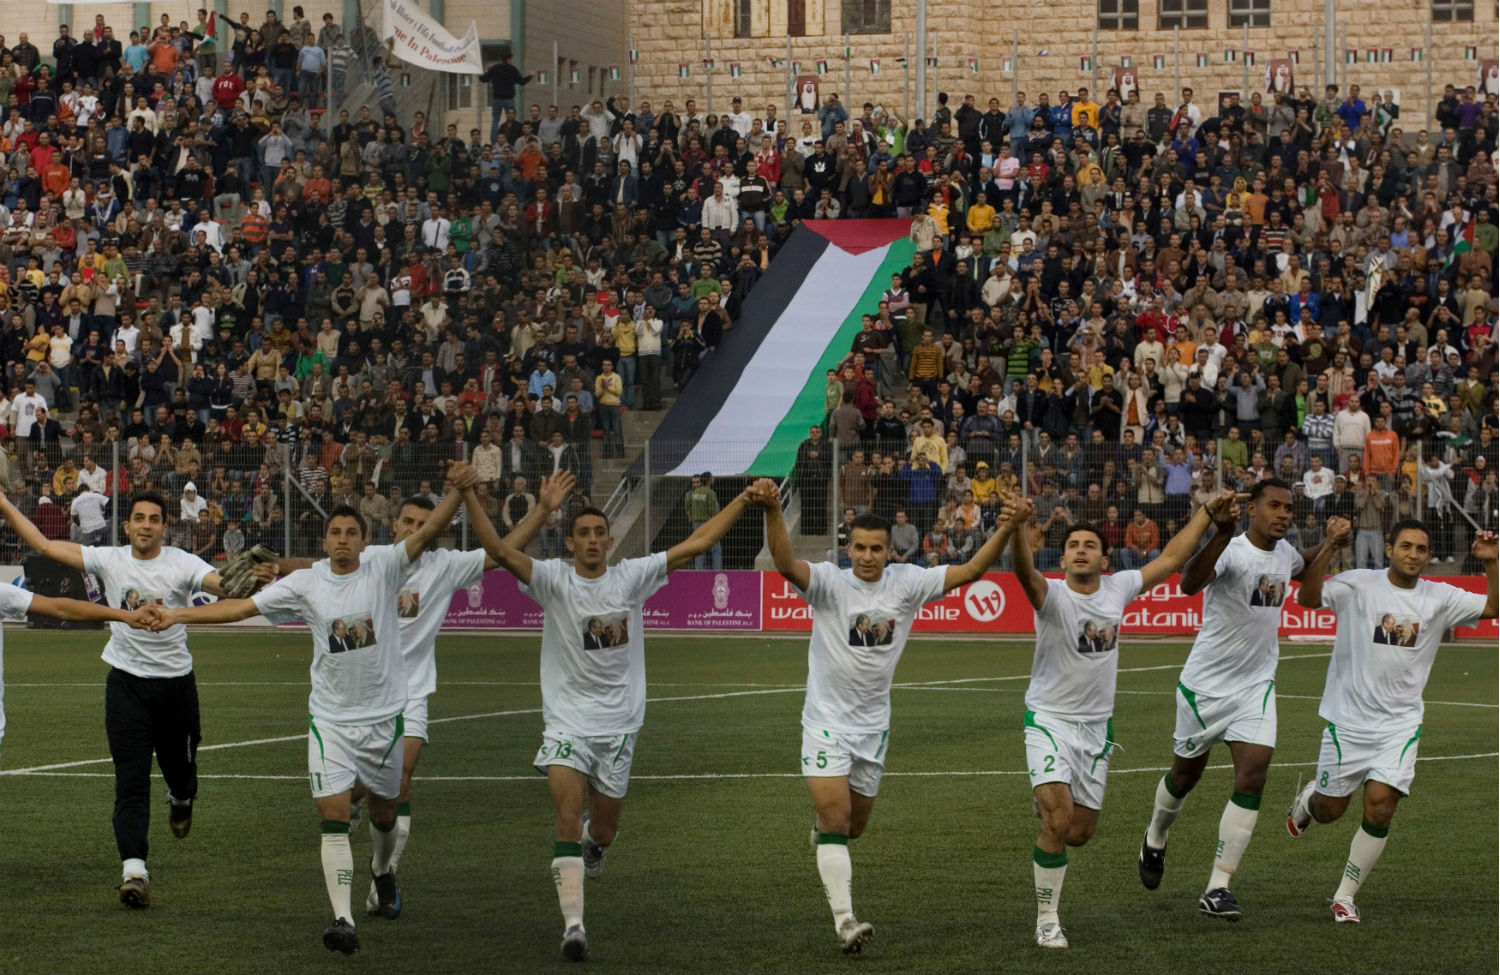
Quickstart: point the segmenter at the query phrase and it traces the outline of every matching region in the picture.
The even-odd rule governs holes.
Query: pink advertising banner
[[[647,602],[642,616],[645,629],[756,631],[761,630],[762,592],[762,573],[754,571],[682,571],[671,574],[668,584]],[[545,615],[539,605],[521,591],[515,578],[501,569],[486,574],[480,583],[454,595],[447,614],[445,629],[541,629]]]

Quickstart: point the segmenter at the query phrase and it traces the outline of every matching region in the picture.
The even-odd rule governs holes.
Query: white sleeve
[[[910,591],[913,597],[912,608],[916,610],[927,603],[942,598],[947,592],[946,582],[947,566],[935,566],[922,569],[918,569],[910,583]]]
[[[104,571],[107,549],[95,546],[81,546],[81,552],[84,570],[90,573],[98,575]]]
[[[556,599],[562,588],[561,581],[563,572],[569,571],[568,566],[559,559],[533,559],[530,582],[517,581],[520,591],[531,596],[534,600],[545,608]]]
[[[446,550],[444,579],[448,588],[454,590],[467,587],[476,583],[484,576],[487,555],[483,548],[469,551]]]
[[[1472,625],[1480,619],[1488,600],[1487,594],[1472,592],[1447,584],[1442,584],[1443,608],[1449,627]]]
[[[250,597],[259,612],[272,622],[278,624],[298,621],[302,619],[305,595],[303,585],[311,576],[302,574],[312,570],[299,570],[268,585]]]
[[[840,571],[834,564],[824,561],[809,562],[809,582],[805,591],[797,588],[793,583],[793,588],[806,601],[815,608],[831,606],[837,604],[834,589],[840,578]]]
[[[1116,573],[1111,577],[1115,584],[1122,589],[1123,602],[1127,604],[1135,599],[1141,594],[1143,587],[1143,574],[1138,570],[1129,570],[1124,572]]]
[[[627,582],[633,594],[633,601],[643,602],[665,586],[668,580],[668,568],[667,555],[664,551],[642,558],[624,560],[616,567],[628,571]]]
[[[1347,573],[1342,573],[1324,580],[1321,596],[1321,608],[1328,609],[1338,612],[1343,604],[1351,597],[1355,590],[1352,580],[1346,578]]]
[[[183,569],[188,575],[193,589],[202,589],[203,583],[207,576],[216,571],[213,566],[199,557],[183,550],[181,554],[183,558]]]
[[[22,619],[29,611],[34,593],[8,583],[0,583],[0,616],[10,619]]]

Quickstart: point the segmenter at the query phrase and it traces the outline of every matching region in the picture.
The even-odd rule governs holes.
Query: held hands
[[[1482,562],[1491,564],[1497,560],[1497,552],[1500,552],[1500,545],[1497,545],[1497,534],[1489,531],[1481,531],[1476,533],[1475,539],[1471,547],[1471,554]]]
[[[1232,532],[1237,528],[1241,515],[1240,501],[1248,499],[1249,494],[1237,494],[1231,491],[1226,491],[1208,501],[1204,506],[1216,529],[1223,532]]]
[[[145,623],[145,627],[153,632],[159,632],[176,623],[174,610],[152,602],[131,615],[140,616]],[[136,626],[136,622],[132,622],[131,626]]]
[[[153,617],[144,609],[140,609],[134,611],[126,612],[124,622],[135,629],[148,630],[152,630]]]
[[[447,473],[447,482],[460,491],[472,490],[480,481],[477,472],[470,464],[463,462],[453,462],[449,467]]]
[[[1326,525],[1326,540],[1329,545],[1335,548],[1342,548],[1349,544],[1352,538],[1352,525],[1349,519],[1336,516],[1329,519]]]
[[[562,470],[553,475],[543,478],[538,491],[538,501],[546,510],[551,511],[560,508],[567,495],[573,491],[576,480],[574,475],[566,470]]]
[[[1002,524],[1009,524],[1014,528],[1019,528],[1035,518],[1035,504],[1031,499],[1012,494],[1002,495],[1002,508],[998,521]]]
[[[779,488],[774,480],[767,478],[759,478],[746,488],[744,493],[745,501],[749,505],[767,510],[780,507],[781,499]]]

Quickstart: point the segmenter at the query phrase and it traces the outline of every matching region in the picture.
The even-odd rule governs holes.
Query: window
[[[1159,0],[1159,29],[1166,30],[1179,27],[1185,29],[1204,29],[1208,28],[1208,0]]]
[[[753,36],[753,0],[735,0],[734,23],[734,36],[740,38]]]
[[[1138,28],[1139,20],[1139,0],[1098,0],[1098,15],[1097,22],[1099,30],[1134,30]]]
[[[1229,0],[1228,19],[1230,28],[1251,27],[1269,27],[1271,23],[1271,0]]]
[[[807,35],[807,0],[786,0],[787,16],[787,32],[788,36],[798,37]]]
[[[476,87],[473,82],[475,75],[469,74],[455,74],[451,73],[447,75],[446,109],[451,110],[466,110],[474,107],[474,95]]]
[[[1459,21],[1472,22],[1474,18],[1474,7],[1473,0],[1432,0],[1432,19],[1436,22],[1448,22]]]
[[[844,0],[842,8],[842,29],[844,33],[855,34],[883,34],[891,32],[891,0]]]

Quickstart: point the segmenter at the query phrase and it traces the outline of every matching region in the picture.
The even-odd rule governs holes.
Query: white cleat
[[[378,892],[372,882],[366,902],[367,915],[374,915],[378,912],[379,906]]]
[[[1330,908],[1332,919],[1337,923],[1360,923],[1360,914],[1352,898],[1336,898],[1332,903]]]
[[[1051,949],[1065,949],[1069,947],[1069,943],[1059,923],[1055,921],[1046,921],[1038,924],[1035,933],[1036,944],[1040,947]]]
[[[1289,834],[1295,838],[1300,838],[1305,833],[1312,823],[1312,816],[1310,810],[1310,803],[1315,787],[1315,780],[1310,780],[1299,792],[1289,808],[1286,819],[1286,827]]]
[[[842,951],[847,954],[860,954],[864,945],[873,939],[874,931],[872,924],[860,922],[851,916],[843,921],[838,930],[838,937]]]

